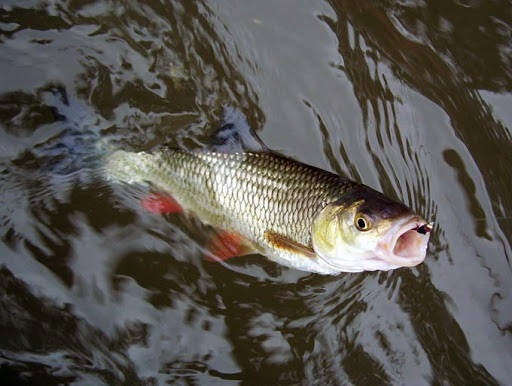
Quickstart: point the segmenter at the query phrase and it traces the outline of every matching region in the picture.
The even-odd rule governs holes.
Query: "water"
[[[459,1],[284,1],[140,2],[130,1],[4,2],[0,10],[0,237],[0,370],[4,380],[32,383],[133,384],[415,384],[511,384],[512,349],[511,198],[512,8],[505,2]],[[221,123],[226,108],[244,115],[268,148],[309,164],[347,175],[403,201],[436,224],[426,262],[413,269],[322,277],[279,266],[260,256],[244,257],[224,265],[207,262],[202,257],[209,230],[193,219],[147,214],[125,189],[110,186],[95,173],[102,146],[117,146],[129,150],[148,150],[162,143],[201,147]]]

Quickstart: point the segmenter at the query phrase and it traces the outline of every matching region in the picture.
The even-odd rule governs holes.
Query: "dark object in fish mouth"
[[[421,234],[426,234],[432,231],[432,225],[430,224],[425,224],[416,228],[416,231]]]

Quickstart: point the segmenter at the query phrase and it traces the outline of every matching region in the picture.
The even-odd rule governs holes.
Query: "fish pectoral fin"
[[[250,242],[244,237],[237,232],[221,231],[214,237],[210,241],[207,246],[209,253],[204,257],[209,261],[224,261],[234,257],[255,253],[256,251]]]
[[[282,235],[270,230],[266,230],[264,233],[264,238],[273,248],[286,251],[293,253],[299,254],[309,258],[315,258],[316,254],[313,249],[308,246],[302,244]]]
[[[175,199],[171,196],[167,194],[163,193],[153,193],[142,199],[141,204],[144,208],[150,212],[155,214],[176,213],[182,213],[183,209]]]

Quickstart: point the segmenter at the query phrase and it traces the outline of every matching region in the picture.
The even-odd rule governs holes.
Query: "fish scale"
[[[264,231],[270,230],[307,246],[311,246],[311,225],[316,213],[354,185],[352,181],[313,167],[296,163],[288,159],[270,153],[240,153],[192,152],[170,149],[163,149],[153,153],[131,153],[119,151],[111,155],[106,169],[109,177],[125,181],[129,175],[129,182],[149,183],[155,187],[172,195],[184,208],[198,214],[204,222],[228,231],[235,230],[243,234],[260,246],[269,247],[264,238]]]

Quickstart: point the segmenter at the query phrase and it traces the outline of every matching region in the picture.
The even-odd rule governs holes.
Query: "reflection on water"
[[[350,1],[208,3],[196,2],[33,2],[21,4],[7,2],[0,9],[0,182],[0,372],[7,381],[83,382],[97,384],[186,382],[199,383],[466,384],[510,384],[512,306],[510,252],[512,202],[509,190],[512,116],[505,106],[511,97],[511,14],[501,2],[445,1],[354,2]],[[269,148],[311,164],[348,175],[401,200],[436,223],[427,259],[420,267],[386,272],[321,276],[279,266],[256,254],[219,265],[203,260],[204,246],[211,230],[195,220],[174,215],[156,216],[142,211],[131,190],[110,186],[96,173],[107,147],[146,151],[163,143],[189,147],[205,147],[227,108],[241,112]]]

